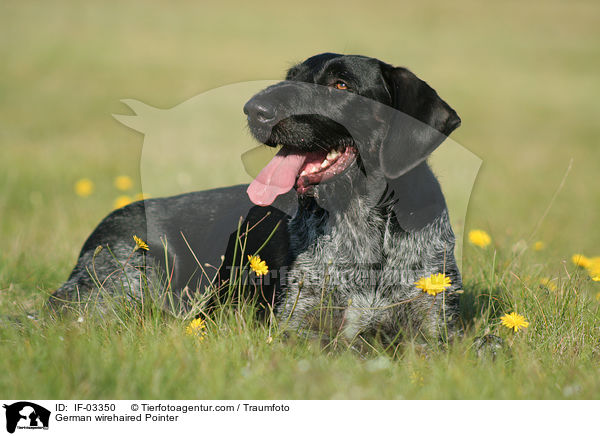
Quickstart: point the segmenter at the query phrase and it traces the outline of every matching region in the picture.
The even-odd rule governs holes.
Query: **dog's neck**
[[[368,197],[358,195],[351,198],[343,207],[327,210],[319,205],[314,198],[301,198],[296,215],[289,223],[291,248],[296,254],[314,250],[318,252],[324,250],[330,255],[335,255],[336,252],[341,253],[358,263],[373,264],[381,262],[384,236],[389,225],[394,222],[389,207],[382,205],[377,205],[378,201]],[[395,230],[403,232],[397,225]],[[332,259],[322,259],[327,261]]]
[[[353,233],[372,226],[381,221],[388,222],[387,227],[393,227],[395,231],[417,232],[437,219],[448,210],[439,183],[427,163],[423,162],[412,170],[396,179],[387,179],[381,172],[373,173],[367,178],[354,178],[355,182],[349,182],[350,178],[340,181],[339,186],[324,189],[320,186],[315,197],[299,197],[296,221],[304,222],[308,219],[314,224],[318,223],[322,226],[327,222],[329,227],[357,229],[350,232]]]
[[[335,256],[359,264],[378,264],[385,263],[389,252],[394,252],[400,240],[417,239],[424,229],[448,215],[445,203],[438,181],[425,162],[405,175],[391,181],[384,178],[382,174],[374,174],[361,185],[354,184],[355,192],[349,198],[339,201],[342,196],[336,196],[329,192],[327,198],[300,197],[296,214],[290,221],[290,245],[293,258],[300,253],[308,253],[324,262],[335,261]]]
[[[419,231],[440,217],[447,209],[444,197],[439,183],[427,163],[423,162],[407,173],[395,179],[386,179],[388,195],[384,202],[390,206],[401,228],[408,232]]]

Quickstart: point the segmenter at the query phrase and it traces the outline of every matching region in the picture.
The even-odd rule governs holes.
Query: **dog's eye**
[[[335,88],[341,90],[346,90],[348,89],[348,85],[345,82],[341,81],[337,81],[334,85]]]

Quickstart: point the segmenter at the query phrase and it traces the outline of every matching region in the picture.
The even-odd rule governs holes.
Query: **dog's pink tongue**
[[[278,195],[288,192],[293,188],[297,176],[301,167],[306,159],[306,155],[294,154],[288,154],[287,150],[281,149],[262,170],[249,186],[247,192],[251,201],[255,204],[261,206],[267,206],[273,203],[273,202]]]

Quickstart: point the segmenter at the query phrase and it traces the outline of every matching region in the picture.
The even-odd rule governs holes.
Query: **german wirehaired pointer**
[[[107,296],[141,300],[143,287],[171,290],[185,309],[189,296],[206,293],[207,286],[218,286],[200,266],[207,262],[220,268],[214,280],[223,283],[230,279],[239,217],[245,217],[240,229],[253,229],[245,234],[247,255],[259,252],[270,268],[258,297],[260,307],[273,302],[276,315],[283,323],[307,335],[335,336],[351,342],[359,338],[377,337],[387,344],[406,336],[422,335],[431,338],[450,338],[457,330],[458,294],[463,284],[454,257],[455,240],[441,188],[425,160],[461,122],[459,116],[429,85],[404,68],[392,66],[373,58],[325,53],[310,58],[288,70],[286,80],[259,92],[243,106],[251,134],[262,144],[282,147],[251,184],[135,202],[108,215],[86,241],[70,278],[53,295],[48,303],[53,310],[78,304],[103,306]],[[452,285],[439,295],[430,295],[415,286],[417,280],[439,272],[449,277]],[[151,249],[132,251],[134,234],[146,241]]]

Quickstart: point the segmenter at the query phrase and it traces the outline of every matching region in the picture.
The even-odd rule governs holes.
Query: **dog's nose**
[[[275,108],[272,106],[256,100],[252,99],[246,103],[243,109],[244,112],[247,116],[249,121],[255,121],[264,124],[268,123],[275,118]]]

